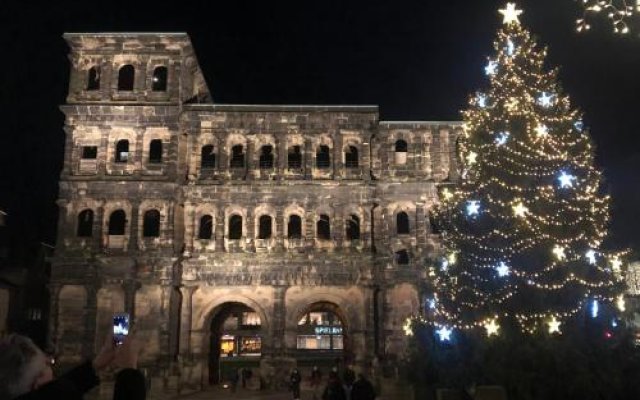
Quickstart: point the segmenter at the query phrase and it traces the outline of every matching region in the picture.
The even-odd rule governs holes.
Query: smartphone
[[[113,337],[114,343],[117,347],[122,344],[125,338],[129,333],[130,317],[128,313],[118,313],[113,315]]]

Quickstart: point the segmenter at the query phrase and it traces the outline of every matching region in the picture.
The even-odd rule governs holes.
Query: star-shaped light
[[[556,245],[552,251],[552,252],[556,257],[557,259],[561,261],[565,259],[566,257],[565,249],[563,246],[557,245]]]
[[[625,296],[621,294],[617,299],[616,301],[616,305],[619,310],[619,311],[623,312],[626,311],[626,305],[624,297]]]
[[[451,265],[455,264],[457,261],[457,257],[455,252],[453,252],[448,255],[447,260]]]
[[[596,318],[598,317],[599,309],[599,303],[597,300],[593,300],[592,304],[591,305],[591,317],[595,319]]]
[[[436,331],[436,333],[439,337],[439,340],[443,342],[449,342],[451,339],[452,329],[445,327],[447,326],[442,326],[441,328]]]
[[[406,336],[413,336],[412,322],[411,318],[407,318],[403,326],[403,329]]]
[[[519,17],[523,12],[522,10],[516,10],[516,3],[507,3],[505,9],[499,10],[499,13],[503,15],[503,24],[509,24],[511,23],[520,24]]]
[[[500,132],[497,136],[495,140],[496,144],[499,146],[505,145],[510,135],[510,133],[505,131],[506,132]]]
[[[573,187],[573,183],[576,179],[576,177],[570,174],[568,174],[564,171],[563,170],[558,178],[558,180],[561,188],[568,188]]]
[[[538,124],[536,128],[535,129],[536,134],[538,137],[545,138],[547,137],[549,133],[549,129],[546,125],[542,124]]]
[[[517,111],[519,105],[519,101],[518,98],[514,97],[512,97],[506,102],[505,107],[509,112],[513,112]]]
[[[453,197],[453,193],[447,188],[445,188],[442,192],[442,194],[446,201],[447,200],[451,200]]]
[[[510,39],[507,40],[507,45],[506,49],[508,56],[513,56],[515,52],[515,46],[514,42]]]
[[[541,96],[537,99],[538,104],[539,104],[543,107],[547,108],[551,106],[553,102],[552,101],[552,100],[554,96],[546,92],[542,92]]]
[[[485,321],[484,326],[487,332],[487,336],[492,337],[490,336],[498,335],[498,331],[501,327],[497,324],[496,319],[491,319],[493,320],[489,320]]]
[[[466,158],[468,164],[471,165],[477,163],[478,154],[476,152],[470,151]]]
[[[498,66],[498,64],[496,61],[492,60],[490,60],[485,68],[485,73],[490,76],[496,74]]]
[[[486,95],[482,94],[478,94],[477,99],[477,103],[479,107],[484,108],[486,107],[487,98]]]
[[[622,262],[618,257],[616,257],[611,260],[611,265],[614,272],[620,272],[623,263]]]
[[[596,254],[595,250],[591,249],[586,252],[585,256],[591,265],[595,265],[597,261],[596,258]]]
[[[449,265],[449,264],[448,260],[444,259],[443,258],[441,265],[441,271],[443,272],[447,272]]]
[[[510,271],[510,269],[508,265],[504,262],[500,262],[500,264],[496,267],[496,271],[498,272],[499,277],[505,277],[509,275]]]
[[[574,123],[574,126],[578,131],[582,132],[584,128],[584,124],[582,120],[579,120]]]
[[[519,203],[513,206],[512,207],[515,216],[518,217],[525,217],[527,212],[530,210],[521,202],[519,202]]]
[[[469,200],[471,201],[467,201],[466,211],[468,216],[474,216],[479,214],[480,205],[480,201],[476,200]]]
[[[429,299],[427,302],[428,308],[433,310],[434,309],[436,308],[436,300],[434,299]]]
[[[557,320],[555,316],[547,323],[548,325],[548,333],[551,334],[556,333],[560,334],[561,333],[560,328],[561,323]]]

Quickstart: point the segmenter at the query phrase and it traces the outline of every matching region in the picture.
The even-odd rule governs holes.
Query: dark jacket
[[[355,381],[352,387],[351,400],[374,400],[376,396],[374,388],[370,381],[366,379],[362,378]]]
[[[346,400],[346,393],[343,386],[339,380],[329,381],[324,391],[322,396],[322,400]]]
[[[69,371],[58,378],[44,385],[33,391],[15,398],[15,400],[50,400],[54,399],[75,400],[82,400],[85,393],[92,389],[100,383],[99,379],[90,361],[88,361]],[[146,397],[146,389],[143,375],[138,370],[128,369],[124,369],[117,374],[114,391],[114,400],[144,400]]]

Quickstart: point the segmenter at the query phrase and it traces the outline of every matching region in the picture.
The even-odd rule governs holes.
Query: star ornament
[[[538,104],[542,106],[542,107],[549,108],[553,103],[553,95],[550,94],[546,92],[543,92],[539,98],[537,100]]]
[[[560,328],[561,323],[557,320],[555,316],[547,323],[548,327],[548,333],[551,334],[556,333],[560,334],[561,333]]]
[[[566,259],[566,257],[565,248],[559,245],[556,245],[552,251],[552,252],[556,257],[557,259],[561,261],[565,259]]]
[[[545,138],[548,137],[549,133],[549,129],[546,125],[542,124],[538,124],[538,125],[535,129],[536,135],[541,138]]]
[[[466,158],[468,164],[471,165],[476,164],[477,162],[478,155],[476,152],[470,151]]]
[[[436,332],[441,342],[449,342],[451,339],[452,329],[448,328],[444,326],[439,329]]]
[[[499,146],[505,145],[510,135],[510,133],[508,132],[502,132],[500,133],[499,133],[495,140],[496,144]]]
[[[500,328],[501,327],[497,324],[496,319],[491,319],[493,320],[489,320],[484,323],[484,328],[485,328],[487,332],[487,336],[491,337],[492,336],[497,336]]]
[[[591,249],[586,252],[585,256],[591,265],[595,265],[597,263],[596,256],[596,252],[592,249]]]
[[[518,217],[524,218],[529,211],[529,209],[521,202],[519,202],[519,203],[513,206],[512,207],[515,216]]]
[[[560,183],[560,187],[563,188],[569,188],[573,187],[573,183],[576,179],[576,177],[567,173],[563,171],[558,178],[558,180]]]
[[[485,71],[486,75],[491,76],[496,74],[498,66],[498,63],[495,61],[491,60],[485,68]]]
[[[503,17],[503,24],[507,25],[513,23],[520,24],[519,17],[523,12],[522,10],[516,10],[516,3],[507,3],[505,9],[498,10]]]
[[[479,213],[480,205],[480,201],[476,200],[472,200],[467,202],[466,210],[468,216],[477,216]]]
[[[501,277],[505,277],[509,275],[510,271],[510,269],[508,265],[504,262],[500,262],[500,264],[496,267],[496,271],[497,271],[499,276]]]

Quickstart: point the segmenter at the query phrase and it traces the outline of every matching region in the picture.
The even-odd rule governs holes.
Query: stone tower
[[[66,139],[64,168],[60,180],[58,241],[52,269],[50,331],[63,365],[93,354],[109,330],[113,312],[129,312],[137,334],[145,342],[141,365],[149,370],[154,386],[166,388],[200,387],[223,380],[228,367],[255,367],[253,376],[267,385],[291,367],[330,366],[339,361],[367,367],[375,356],[390,364],[403,355],[404,343],[402,326],[407,316],[421,312],[429,262],[438,255],[439,237],[430,227],[429,210],[437,201],[438,185],[455,183],[459,176],[454,144],[462,126],[456,122],[381,122],[377,106],[229,105],[213,104],[188,37],[185,33],[77,33],[64,35],[71,49],[71,80],[64,111]]]

